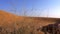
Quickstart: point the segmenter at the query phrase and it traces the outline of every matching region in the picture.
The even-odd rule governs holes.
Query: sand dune
[[[39,26],[45,26],[46,25],[56,23],[54,22],[60,18],[48,18],[36,17],[29,17],[19,16],[6,12],[2,10],[0,10],[0,26],[2,26],[4,28],[10,30],[8,31],[13,31],[15,29],[13,28],[20,29],[18,28],[25,26],[23,27],[27,26],[30,27],[28,26],[33,26],[35,28],[35,31],[34,32],[38,34],[41,34],[43,32],[37,32],[36,29],[39,28]]]

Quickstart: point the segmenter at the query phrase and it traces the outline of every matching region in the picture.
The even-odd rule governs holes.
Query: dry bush
[[[37,32],[35,27],[32,23],[32,22],[24,26],[21,26],[16,32],[16,34],[37,34],[39,32]],[[24,25],[24,24],[23,23],[23,25]]]

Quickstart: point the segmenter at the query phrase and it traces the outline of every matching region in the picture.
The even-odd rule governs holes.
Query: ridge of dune
[[[20,19],[21,18],[22,20],[22,16],[18,16],[7,12],[2,10],[0,10],[0,20],[3,18],[7,20],[14,20],[19,18]]]
[[[8,28],[10,31],[10,29],[13,30],[14,26],[14,25],[18,20],[19,22],[23,21],[24,17],[15,15],[7,12],[3,10],[0,10],[0,26],[2,26],[4,28]]]

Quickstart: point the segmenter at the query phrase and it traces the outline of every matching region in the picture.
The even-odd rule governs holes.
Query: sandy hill
[[[36,21],[40,22],[41,20],[44,20],[44,21],[54,21],[60,18],[24,17],[23,16],[18,16],[13,14],[15,14],[7,13],[6,11],[0,10],[0,25],[4,24],[5,23],[5,24],[9,24],[13,22],[13,23],[15,22],[18,21],[18,22],[21,22],[24,21],[24,22],[32,22],[33,21],[35,22]],[[6,22],[6,23],[5,22]]]
[[[20,17],[16,15],[12,14],[2,10],[0,10],[0,28],[2,26],[4,28],[8,28],[13,30],[13,29],[16,24],[15,24],[18,20],[19,22],[23,21],[23,17]]]
[[[55,23],[56,20],[60,19],[60,18],[49,18],[37,17],[28,17],[18,16],[7,12],[2,10],[0,10],[0,28],[2,26],[4,28],[10,31],[14,30],[15,26],[17,30],[19,27],[25,26],[29,26],[27,27],[32,26],[36,29],[40,26],[44,26],[50,24]],[[36,31],[35,30],[35,32],[36,32]]]

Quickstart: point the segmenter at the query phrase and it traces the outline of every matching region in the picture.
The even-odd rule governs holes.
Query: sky
[[[11,13],[21,16],[26,16],[39,17],[55,17],[60,18],[60,0],[0,0],[0,10],[4,10]]]

